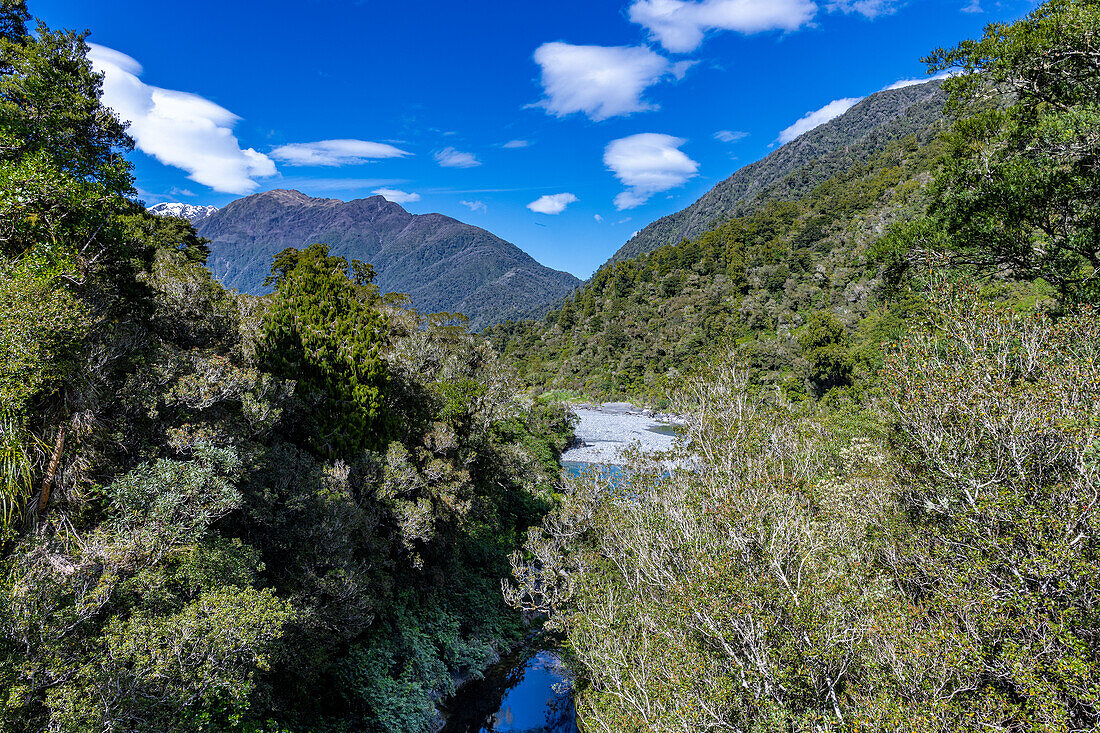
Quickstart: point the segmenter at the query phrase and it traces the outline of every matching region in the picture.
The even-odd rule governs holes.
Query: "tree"
[[[897,527],[902,539],[888,566],[920,611],[909,631],[897,696],[910,702],[896,712],[903,721],[919,711],[925,730],[1096,730],[1100,720],[1100,525],[1096,504],[1100,471],[1096,450],[1100,436],[1100,323],[1092,310],[1066,316],[1058,323],[1043,313],[1016,313],[1006,306],[982,302],[971,287],[934,287],[932,310],[890,354],[883,379],[893,418],[890,432],[897,462],[900,506],[911,522]]]
[[[382,356],[387,330],[385,317],[362,297],[360,291],[369,285],[356,285],[349,277],[345,258],[329,256],[327,245],[315,244],[302,251],[287,249],[276,258],[271,275],[277,289],[265,322],[263,361],[274,374],[296,381],[301,398],[307,406],[305,441],[311,449],[325,456],[339,456],[380,445],[387,431],[383,397],[388,375]]]
[[[144,243],[125,236],[120,217],[139,208],[127,198],[133,193],[130,168],[121,153],[133,147],[121,121],[100,102],[101,76],[92,72],[83,35],[52,31],[41,23],[34,37],[25,33],[29,14],[20,0],[0,1],[0,313],[0,414],[15,425],[13,433],[24,437],[15,452],[29,457],[41,495],[48,500],[54,475],[67,473],[60,463],[66,446],[67,424],[79,403],[87,416],[95,411],[89,404],[102,389],[75,378],[80,360],[97,344],[103,354],[118,355],[107,343],[122,336],[115,325],[135,313],[130,298],[141,289],[134,272],[148,251]],[[7,482],[2,493],[14,495]]]
[[[1094,0],[1050,0],[1018,23],[990,25],[982,39],[963,42],[952,49],[938,49],[926,59],[932,71],[955,70],[963,73],[943,83],[950,93],[949,110],[958,118],[948,139],[949,147],[935,181],[928,221],[898,232],[907,249],[948,249],[959,265],[969,265],[984,273],[1006,273],[1023,278],[1043,278],[1073,300],[1100,302],[1100,106],[1100,4]]]
[[[0,0],[0,38],[15,41],[22,39],[27,33],[26,24],[30,19],[30,14],[26,6],[25,0]]]
[[[569,331],[574,325],[576,320],[574,304],[572,297],[567,297],[563,305],[558,313],[557,324],[562,331]]]
[[[848,351],[848,337],[844,326],[836,316],[829,312],[817,311],[810,316],[805,330],[799,338],[799,345],[810,366],[809,380],[819,393],[824,393],[833,388],[850,384],[853,367]]]

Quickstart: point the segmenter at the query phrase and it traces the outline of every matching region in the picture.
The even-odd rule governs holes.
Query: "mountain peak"
[[[295,190],[280,189],[256,194],[234,201],[196,226],[200,235],[211,240],[210,268],[224,285],[255,294],[265,293],[264,281],[275,255],[287,247],[303,248],[313,243],[326,243],[333,255],[369,262],[377,271],[377,283],[383,292],[407,293],[421,312],[461,312],[468,316],[474,331],[501,321],[543,315],[553,303],[577,287],[579,281],[572,275],[545,267],[515,246],[484,230],[440,214],[415,215],[380,195],[348,201],[314,198]]]

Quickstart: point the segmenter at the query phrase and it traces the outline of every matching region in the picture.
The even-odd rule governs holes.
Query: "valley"
[[[638,27],[622,46],[575,46],[560,39],[526,50],[545,96],[534,102],[523,85],[501,97],[490,124],[458,124],[514,72],[493,55],[488,76],[459,73],[477,31],[437,5],[414,34],[396,20],[408,7],[311,8],[333,37],[278,82],[303,98],[282,113],[317,112],[270,131],[203,96],[160,86],[191,72],[175,55],[144,67],[127,54],[35,21],[24,0],[1,1],[0,25],[0,733],[719,733],[951,733],[1100,731],[1100,319],[1100,2],[1049,0],[926,52],[927,79],[903,78],[813,110],[735,164],[748,131],[717,115],[691,126],[728,92],[712,85],[707,104],[682,110],[722,68],[715,35],[762,53],[760,73],[798,54],[807,27],[823,40],[856,27],[883,48],[898,40],[877,29],[932,16],[917,6],[628,0],[614,22]],[[340,33],[364,12],[378,30],[356,55],[396,39],[454,75],[434,90],[453,104],[441,127],[407,59],[371,76],[367,97],[324,95]],[[597,237],[616,237],[586,281],[539,263],[590,248]],[[649,131],[648,120],[676,120],[685,137]],[[767,42],[738,15],[746,8],[777,37]],[[343,137],[383,122],[393,130],[372,140]],[[256,26],[276,36],[290,21],[277,17]],[[357,109],[354,123],[335,124],[342,105]],[[994,12],[974,2],[959,17]],[[597,161],[583,181],[572,165]],[[273,83],[245,64],[251,83]]]

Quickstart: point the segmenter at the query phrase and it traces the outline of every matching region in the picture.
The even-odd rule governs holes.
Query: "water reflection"
[[[671,424],[659,424],[648,428],[649,431],[658,434],[680,438],[684,431],[684,428],[680,426]]]
[[[568,673],[557,654],[551,650],[523,650],[502,662],[487,673],[485,679],[467,683],[448,707],[448,721],[442,733],[578,733]]]
[[[487,671],[484,679],[467,682],[445,706],[446,724],[440,733],[578,733],[569,673],[553,647],[544,644],[518,650]],[[584,462],[565,461],[562,468],[569,474],[578,475],[587,470],[599,471],[616,482],[624,475],[622,467],[613,465],[596,465]]]

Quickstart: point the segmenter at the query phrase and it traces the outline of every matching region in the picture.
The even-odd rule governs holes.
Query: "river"
[[[466,683],[446,706],[447,722],[441,733],[578,733],[569,672],[551,640],[542,637],[522,647],[488,670],[484,678]],[[591,465],[601,465],[613,472],[621,472],[622,452],[633,444],[647,451],[662,451],[671,448],[675,440],[675,428],[634,411],[627,405],[616,404],[592,408],[574,408],[580,420],[576,430],[577,444],[562,455],[563,470],[576,476]]]

